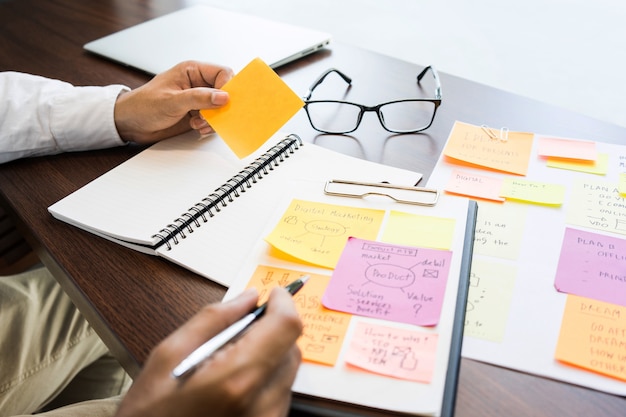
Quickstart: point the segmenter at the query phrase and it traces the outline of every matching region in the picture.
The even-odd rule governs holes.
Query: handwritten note
[[[539,156],[572,159],[594,161],[596,160],[597,154],[596,143],[592,141],[575,140],[563,138],[543,137],[537,137],[537,153]]]
[[[441,249],[450,249],[454,236],[455,219],[449,218],[418,215],[392,210],[390,214],[381,238],[382,241],[390,243],[411,246],[417,246]]]
[[[552,184],[509,177],[504,179],[500,196],[510,199],[545,205],[558,206],[563,204],[565,195],[565,187],[559,184]]]
[[[204,109],[200,111],[201,115],[214,129],[239,158],[244,158],[258,149],[294,115],[302,108],[304,104],[301,98],[266,64],[261,59],[257,58],[252,61],[221,88],[229,93],[230,99],[225,106],[215,109]]]
[[[445,191],[452,193],[490,200],[499,201],[503,202],[505,199],[499,196],[503,181],[501,178],[490,177],[473,173],[467,171],[453,170],[449,181],[445,188]]]
[[[505,172],[521,175],[527,175],[534,134],[530,133],[518,132],[509,132],[507,140],[499,140],[490,138],[481,127],[463,123],[457,121],[452,130],[443,153],[446,157],[451,158],[461,163],[466,163]]]
[[[322,299],[322,304],[328,308],[364,316],[424,326],[433,326],[438,323],[443,302],[452,252],[440,250],[394,245],[354,238],[350,238],[336,267]]]
[[[573,185],[571,200],[567,207],[566,218],[566,222],[571,225],[576,225],[604,231],[622,234],[626,234],[626,198],[619,193],[617,183],[583,180],[576,180]]]
[[[368,239],[376,239],[385,211],[334,205],[294,199],[291,203],[275,228],[265,240],[275,248],[291,256],[306,262],[328,268],[334,268],[340,256],[348,237],[353,236]]]
[[[332,366],[335,364],[343,343],[352,316],[345,313],[329,310],[322,306],[321,299],[330,279],[327,275],[309,274],[310,278],[306,284],[294,297],[294,302],[303,324],[303,333],[297,342],[302,354],[303,360],[319,363]],[[271,289],[276,286],[283,287],[301,276],[302,272],[292,270],[259,265],[248,283],[247,288],[254,287],[259,291],[261,303],[266,300]]]
[[[573,295],[568,295],[555,355],[557,360],[592,371],[626,381],[626,308],[612,304],[593,300]]]
[[[555,281],[555,286],[558,291],[573,294],[624,306],[626,306],[626,240],[599,234],[570,228],[566,228],[563,240]]]
[[[475,230],[474,247],[474,253],[484,255],[513,260],[518,259],[522,242],[528,209],[526,205],[511,203],[503,204],[481,202],[478,212]]]
[[[475,258],[472,263],[464,331],[464,335],[500,343],[503,340],[508,318],[517,272],[517,267],[499,262],[488,261]]]
[[[546,166],[553,168],[566,169],[568,170],[582,172],[599,175],[606,175],[608,171],[609,159],[609,155],[604,153],[600,153],[595,160],[591,161],[570,160],[558,158],[547,158]]]
[[[434,372],[438,335],[436,334],[359,322],[355,328],[346,357],[346,363],[371,372],[402,379],[420,382],[431,383]]]

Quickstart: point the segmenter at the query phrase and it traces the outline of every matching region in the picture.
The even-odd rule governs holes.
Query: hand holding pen
[[[219,350],[212,358],[182,380],[171,377],[172,370],[193,351],[228,326],[255,309],[258,296],[256,290],[248,290],[236,298],[227,302],[207,306],[155,348],[146,362],[143,369],[124,399],[117,414],[122,417],[151,415],[157,417],[169,415],[204,416],[209,409],[212,416],[287,416],[291,397],[291,388],[302,356],[295,343],[302,330],[302,325],[290,294],[282,288],[274,288],[270,294],[265,313],[237,342],[229,344],[228,348]]]
[[[241,336],[254,322],[264,315],[267,308],[267,302],[266,302],[249,313],[197,348],[172,371],[172,376],[176,378],[180,378],[185,376],[192,372],[204,361],[208,359],[218,351]],[[308,276],[304,276],[289,284],[285,288],[293,297],[304,285],[309,278]]]

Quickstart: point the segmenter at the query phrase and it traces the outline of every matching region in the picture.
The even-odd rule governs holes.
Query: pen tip
[[[300,277],[300,282],[301,280],[302,284],[306,283],[309,279],[310,277],[309,275],[305,275]]]

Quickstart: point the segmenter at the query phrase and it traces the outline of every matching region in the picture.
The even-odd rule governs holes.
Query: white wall
[[[315,0],[185,0],[189,4],[202,3],[328,31],[338,41],[363,47],[423,65],[433,64],[441,71],[563,107],[626,127],[626,2],[616,0]]]

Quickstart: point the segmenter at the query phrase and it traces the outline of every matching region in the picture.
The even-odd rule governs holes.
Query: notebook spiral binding
[[[179,239],[185,239],[188,233],[193,233],[194,229],[198,228],[231,202],[260,180],[302,146],[302,140],[298,135],[290,134],[231,178],[224,184],[190,208],[178,218],[151,237],[158,239],[155,248],[166,244],[167,250],[171,250],[173,244],[179,244]]]

